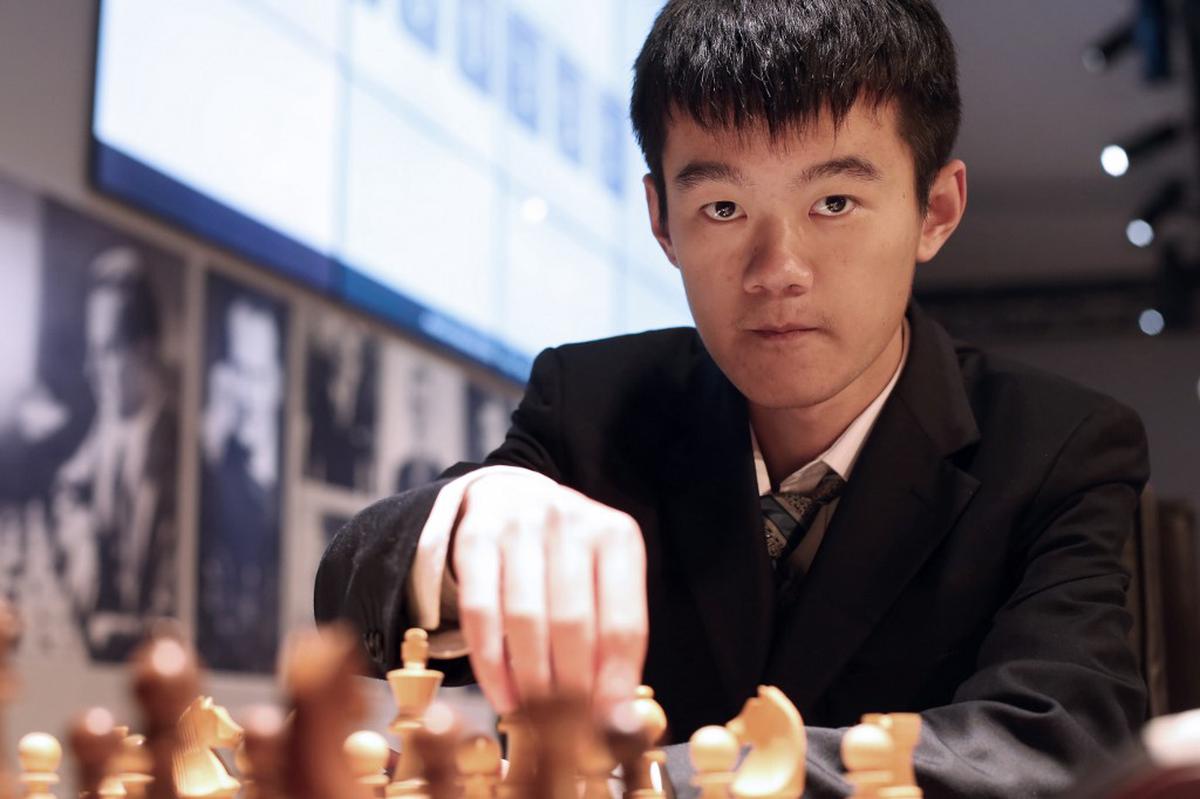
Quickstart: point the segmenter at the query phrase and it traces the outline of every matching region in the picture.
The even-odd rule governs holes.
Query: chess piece
[[[653,700],[653,690],[646,686],[640,686],[634,699],[617,705],[609,715],[605,731],[605,738],[612,754],[621,765],[626,799],[649,799],[666,796],[665,753],[655,747],[665,732],[667,721],[661,706]]]
[[[134,653],[132,664],[134,696],[142,711],[145,734],[145,748],[150,755],[152,780],[147,791],[148,799],[177,799],[173,775],[173,760],[178,744],[178,719],[199,690],[199,670],[194,654],[179,639],[160,635],[149,640]]]
[[[142,799],[146,796],[149,784],[154,780],[151,775],[152,761],[145,744],[145,736],[138,734],[128,734],[128,728],[118,726],[118,730],[122,735],[122,746],[116,756],[113,768],[117,778],[121,783],[130,799]]]
[[[578,768],[583,784],[581,799],[611,799],[612,793],[610,783],[616,763],[607,745],[595,727],[591,725],[585,730],[579,745],[578,760]]]
[[[734,797],[771,797],[775,799],[795,799],[804,793],[807,737],[799,712],[779,689],[772,686],[759,686],[757,695],[747,700],[738,716],[726,725],[742,746],[749,746],[749,751],[735,775],[731,790]]]
[[[386,676],[397,707],[397,714],[389,728],[398,737],[400,744],[400,758],[387,791],[388,796],[411,795],[422,791],[421,764],[412,739],[421,727],[423,718],[442,682],[443,673],[427,668],[428,654],[428,635],[423,629],[413,628],[406,631],[402,648],[402,668],[389,671]]]
[[[222,706],[216,704],[211,697],[203,696],[194,699],[183,711],[177,724],[180,744],[174,755],[173,775],[179,799],[232,799],[240,789],[240,783],[229,774],[224,764],[213,751],[213,747],[235,748],[241,741],[243,732]]]
[[[461,724],[457,716],[449,706],[441,703],[433,703],[427,711],[421,726],[411,738],[422,764],[427,796],[431,799],[458,799],[458,781],[457,762],[458,744],[461,737]]]
[[[534,799],[578,799],[577,776],[579,772],[579,755],[589,714],[588,704],[580,698],[568,696],[556,696],[529,702],[526,706],[526,712],[533,734],[535,761],[532,791],[528,794]]]
[[[242,776],[244,791],[243,799],[283,799],[282,778],[284,722],[282,713],[275,707],[267,705],[252,706],[242,716],[243,740],[235,754],[236,764]]]
[[[919,740],[921,729],[921,716],[915,713],[891,713],[889,714],[867,714],[863,716],[862,722],[876,724],[889,732],[892,737],[895,751],[891,770],[893,774],[893,782],[881,791],[882,796],[892,799],[921,799],[923,792],[917,785],[913,764],[914,752]]]
[[[370,797],[382,797],[389,780],[386,772],[389,750],[386,739],[378,733],[371,730],[361,730],[353,733],[344,740],[343,749],[356,783],[364,789],[363,794]]]
[[[358,638],[347,626],[337,624],[295,634],[289,642],[284,664],[284,684],[294,709],[290,729],[285,736],[283,780],[284,792],[292,799],[358,799],[360,794],[342,750],[342,745],[352,726],[362,716],[363,702],[356,679],[362,671]]]
[[[0,754],[7,751],[6,719],[8,707],[14,699],[19,687],[19,680],[13,665],[13,657],[23,633],[23,624],[14,607],[8,601],[0,600]],[[12,799],[16,796],[17,784],[10,770],[7,757],[0,757],[0,799]]]
[[[739,752],[737,738],[724,726],[711,725],[698,729],[689,740],[689,754],[695,773],[691,783],[699,790],[698,799],[729,799]]]
[[[498,724],[498,731],[504,738],[508,767],[498,791],[498,796],[502,799],[525,799],[532,789],[536,768],[536,745],[533,731],[526,716],[519,711],[502,716]]]
[[[63,750],[57,739],[46,733],[35,732],[24,735],[20,740],[18,747],[18,757],[22,772],[19,780],[22,786],[24,799],[55,799],[54,788],[60,781],[57,771],[62,762]]]
[[[844,734],[841,745],[841,756],[847,772],[844,777],[853,787],[852,799],[879,799],[881,792],[893,783],[894,774],[892,770],[895,756],[895,747],[891,734],[880,725],[867,723],[854,726]]]
[[[70,730],[69,743],[78,768],[77,780],[81,799],[98,799],[102,797],[122,797],[126,795],[123,787],[112,773],[113,762],[123,743],[110,712],[103,708],[96,707],[86,711],[77,718]]]
[[[456,755],[457,766],[463,790],[463,799],[494,799],[500,781],[501,765],[501,754],[498,742],[489,735],[479,733],[463,738],[459,743]]]

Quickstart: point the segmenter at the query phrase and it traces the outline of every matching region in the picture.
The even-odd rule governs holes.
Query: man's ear
[[[646,174],[643,179],[646,200],[652,232],[669,261],[678,268],[678,264],[670,236],[667,220],[663,217],[657,189],[652,175]]]
[[[936,255],[960,223],[966,208],[967,198],[967,178],[965,162],[955,158],[940,170],[930,189],[928,210],[924,218],[917,251],[917,262],[922,263],[929,261]]]

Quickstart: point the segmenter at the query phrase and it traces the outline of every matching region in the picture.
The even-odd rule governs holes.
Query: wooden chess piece
[[[389,778],[385,771],[390,753],[386,739],[377,732],[370,730],[359,730],[347,737],[343,744],[343,749],[356,783],[364,789],[363,794],[369,797],[383,797]]]
[[[15,609],[8,601],[0,600],[0,753],[7,752],[7,709],[14,699],[19,688],[19,679],[13,664],[13,658],[23,632],[23,623]],[[14,799],[17,792],[17,783],[10,770],[7,757],[0,757],[0,799]]]
[[[21,737],[18,746],[18,757],[22,772],[19,780],[22,786],[25,799],[56,799],[52,789],[61,781],[57,773],[62,761],[63,751],[58,740],[51,735],[41,732],[33,732]]]
[[[578,768],[583,783],[582,788],[581,799],[611,799],[612,793],[610,785],[616,763],[600,732],[593,724],[585,730],[579,745]]]
[[[431,799],[457,799],[459,790],[457,763],[458,745],[461,737],[462,727],[458,716],[449,706],[442,703],[434,703],[427,710],[421,728],[417,730],[412,740],[422,764],[427,796]]]
[[[501,769],[501,754],[499,743],[491,736],[481,733],[465,736],[459,743],[456,755],[457,766],[462,786],[462,799],[494,799],[500,781]]]
[[[386,676],[397,707],[397,714],[388,729],[400,739],[400,758],[387,791],[388,796],[410,795],[423,791],[422,767],[412,739],[422,724],[422,720],[442,683],[443,673],[427,668],[429,650],[427,633],[418,627],[406,631],[402,648],[402,668],[391,670]]]
[[[616,705],[608,716],[605,732],[605,739],[610,751],[621,767],[626,799],[649,799],[666,796],[665,754],[655,746],[666,731],[666,717],[661,707],[653,699],[653,691],[645,686],[638,688],[636,699]]]
[[[689,754],[695,773],[691,783],[699,790],[698,799],[729,799],[739,753],[738,739],[725,727],[716,725],[701,727],[694,733],[689,742]]]
[[[920,715],[915,713],[891,713],[887,714],[867,714],[863,716],[862,721],[880,726],[892,736],[895,751],[891,768],[893,775],[893,782],[881,791],[881,795],[890,799],[921,799],[923,792],[917,785],[913,763],[915,750],[920,738],[922,720]]]
[[[240,791],[241,783],[230,774],[221,760],[213,751],[213,747],[236,748],[242,740],[243,729],[235,723],[226,710],[206,695],[194,699],[183,711],[177,725],[180,745],[175,754],[173,772],[176,789],[180,799],[231,799]]]
[[[527,718],[522,712],[518,711],[501,716],[497,727],[504,740],[508,766],[498,790],[498,796],[502,799],[526,799],[533,786],[536,770],[536,743],[534,739],[534,732]]]
[[[151,759],[151,780],[147,792],[148,799],[178,799],[174,784],[173,761],[178,745],[178,722],[184,710],[197,694],[199,686],[199,670],[195,655],[179,639],[166,636],[158,636],[150,639],[134,653],[132,664],[134,696],[142,711],[145,734],[145,747]]]
[[[877,724],[860,724],[848,730],[843,736],[841,744],[841,756],[847,772],[844,777],[854,789],[850,799],[877,799],[882,796],[881,791],[893,783],[894,774],[892,770],[895,756],[894,742],[889,732]]]
[[[241,715],[243,739],[235,754],[236,764],[242,776],[244,791],[243,799],[283,799],[283,752],[285,728],[283,715],[275,706],[259,705],[250,708]]]
[[[534,799],[578,799],[577,779],[579,772],[579,756],[589,715],[588,704],[581,698],[563,695],[541,699],[527,703],[526,714],[532,728],[535,748],[535,763],[533,789],[529,795]]]
[[[146,748],[145,737],[139,734],[128,734],[128,728],[118,727],[118,731],[122,733],[122,746],[115,758],[114,771],[130,799],[143,799],[147,794],[148,787],[153,779],[151,775],[153,766],[151,758]]]
[[[102,797],[125,797],[124,788],[112,773],[112,766],[122,742],[111,713],[105,709],[96,707],[83,712],[70,727],[69,744],[77,764],[78,772],[77,780],[81,799],[98,799]]]
[[[749,751],[735,775],[731,790],[734,798],[771,797],[775,799],[795,799],[803,794],[806,772],[807,737],[800,713],[779,689],[772,686],[759,686],[757,695],[747,700],[738,716],[726,725],[742,746],[749,746]]]
[[[360,794],[342,750],[342,745],[353,724],[362,717],[363,702],[356,679],[362,668],[358,637],[347,626],[337,624],[298,633],[289,640],[284,668],[285,687],[294,709],[290,729],[285,736],[283,787],[290,799],[358,799]]]

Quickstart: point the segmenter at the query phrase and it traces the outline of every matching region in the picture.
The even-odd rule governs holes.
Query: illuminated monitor
[[[93,125],[92,180],[100,190],[155,213],[244,256],[467,355],[513,378],[524,379],[533,355],[544,346],[690,322],[680,282],[649,233],[641,177],[645,170],[627,119],[633,60],[662,0],[102,0],[99,11]]]

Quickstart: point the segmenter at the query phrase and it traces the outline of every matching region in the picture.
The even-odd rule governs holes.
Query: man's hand
[[[598,708],[632,697],[641,677],[648,632],[645,579],[645,551],[640,529],[632,517],[537,475],[496,474],[481,477],[466,490],[453,540],[452,560],[459,586],[459,619],[476,679],[497,712],[508,713],[525,700],[559,692],[593,697]]]

